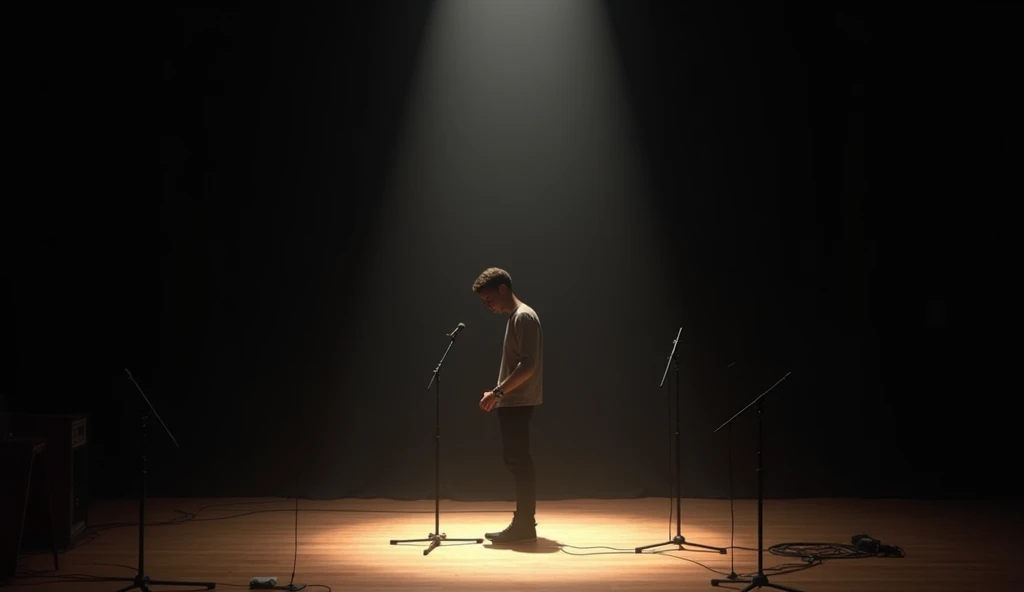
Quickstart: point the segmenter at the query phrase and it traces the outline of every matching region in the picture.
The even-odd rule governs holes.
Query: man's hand
[[[479,403],[479,408],[485,412],[491,411],[497,403],[499,399],[492,391],[486,391],[483,395]]]

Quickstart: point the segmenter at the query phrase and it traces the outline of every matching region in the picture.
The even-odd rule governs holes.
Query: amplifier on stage
[[[58,547],[65,550],[87,528],[89,501],[88,415],[82,414],[55,415],[12,413],[10,417],[10,430],[15,437],[32,437],[45,439],[46,445],[45,461],[47,466],[49,496]],[[36,516],[30,515],[27,519],[23,540],[23,548],[46,549],[50,544],[47,521],[43,515]]]

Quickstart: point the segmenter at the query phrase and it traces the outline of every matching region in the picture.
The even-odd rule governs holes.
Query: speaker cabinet
[[[12,414],[10,419],[13,436],[43,438],[46,442],[46,451],[43,457],[46,464],[47,484],[58,549],[66,550],[88,526],[89,493],[88,416],[84,414],[60,415],[25,414]],[[24,549],[44,549],[50,547],[49,526],[43,516],[33,513],[28,516],[22,543]]]

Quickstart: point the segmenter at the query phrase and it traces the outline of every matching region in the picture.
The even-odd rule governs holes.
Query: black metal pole
[[[147,495],[146,487],[147,475],[147,453],[146,446],[147,434],[146,436],[148,413],[144,407],[141,417],[140,448],[141,453],[140,458],[141,462],[140,483],[140,498],[139,503],[138,556],[139,574],[145,575],[144,560],[145,555],[144,550],[145,538],[144,534],[145,528],[145,503]]]
[[[439,409],[440,393],[440,375],[439,371],[436,377],[435,394],[436,399],[435,404],[435,526],[434,533],[440,533],[439,522],[440,475],[440,462],[441,458],[440,451],[440,442],[441,438],[440,431],[440,413]]]
[[[450,538],[444,533],[440,532],[440,415],[440,371],[445,359],[452,348],[456,336],[464,325],[460,323],[458,328],[448,335],[450,340],[444,353],[434,370],[426,388],[428,393],[433,386],[435,394],[435,477],[434,481],[435,499],[435,528],[426,538],[412,539],[390,539],[390,545],[415,542],[429,542],[428,547],[423,550],[423,555],[428,555],[445,541],[452,542],[460,542],[483,543],[483,538]]]
[[[756,470],[757,474],[758,500],[757,512],[758,526],[758,574],[763,574],[763,457],[762,453],[763,441],[762,418],[762,404],[759,399],[757,406],[757,429],[758,435],[757,464]]]
[[[127,592],[138,589],[142,592],[152,592],[150,586],[175,586],[202,587],[208,590],[216,589],[216,582],[195,582],[151,579],[145,572],[145,531],[146,517],[147,475],[148,471],[147,460],[148,420],[151,413],[159,422],[174,445],[178,447],[176,440],[128,369],[124,369],[138,391],[144,404],[140,407],[139,458],[139,493],[138,516],[138,573],[133,577],[117,577],[103,578],[103,580],[132,582],[116,592]]]
[[[734,584],[739,583],[748,583],[748,585],[739,592],[748,592],[755,589],[766,588],[781,590],[785,592],[802,592],[795,588],[771,582],[764,572],[763,563],[763,500],[764,496],[763,465],[763,440],[762,399],[776,386],[788,377],[790,373],[786,375],[716,430],[716,432],[727,426],[749,408],[755,406],[757,417],[756,421],[757,439],[756,465],[757,505],[758,571],[749,578],[737,579],[731,573],[728,579],[711,579],[711,586],[718,586],[724,583]]]
[[[682,331],[681,326],[672,344],[672,349],[668,358],[659,387],[663,388],[673,365],[675,370],[675,389],[674,394],[676,409],[674,431],[674,437],[675,461],[672,468],[674,474],[675,492],[676,534],[669,540],[664,542],[635,547],[635,553],[641,553],[645,550],[667,545],[672,545],[683,551],[688,551],[684,545],[715,551],[721,554],[727,554],[727,549],[687,541],[681,533],[681,422],[680,385],[680,372],[677,349]]]
[[[675,394],[676,416],[675,420],[676,460],[675,464],[676,482],[676,535],[677,539],[682,540],[681,529],[681,446],[680,427],[681,423],[680,386],[680,378],[678,358],[678,354],[676,354],[673,360],[675,372]]]

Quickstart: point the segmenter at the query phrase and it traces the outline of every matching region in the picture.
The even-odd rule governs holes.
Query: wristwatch
[[[504,393],[503,389],[499,386],[496,386],[492,391],[492,392],[499,400],[503,397]]]

